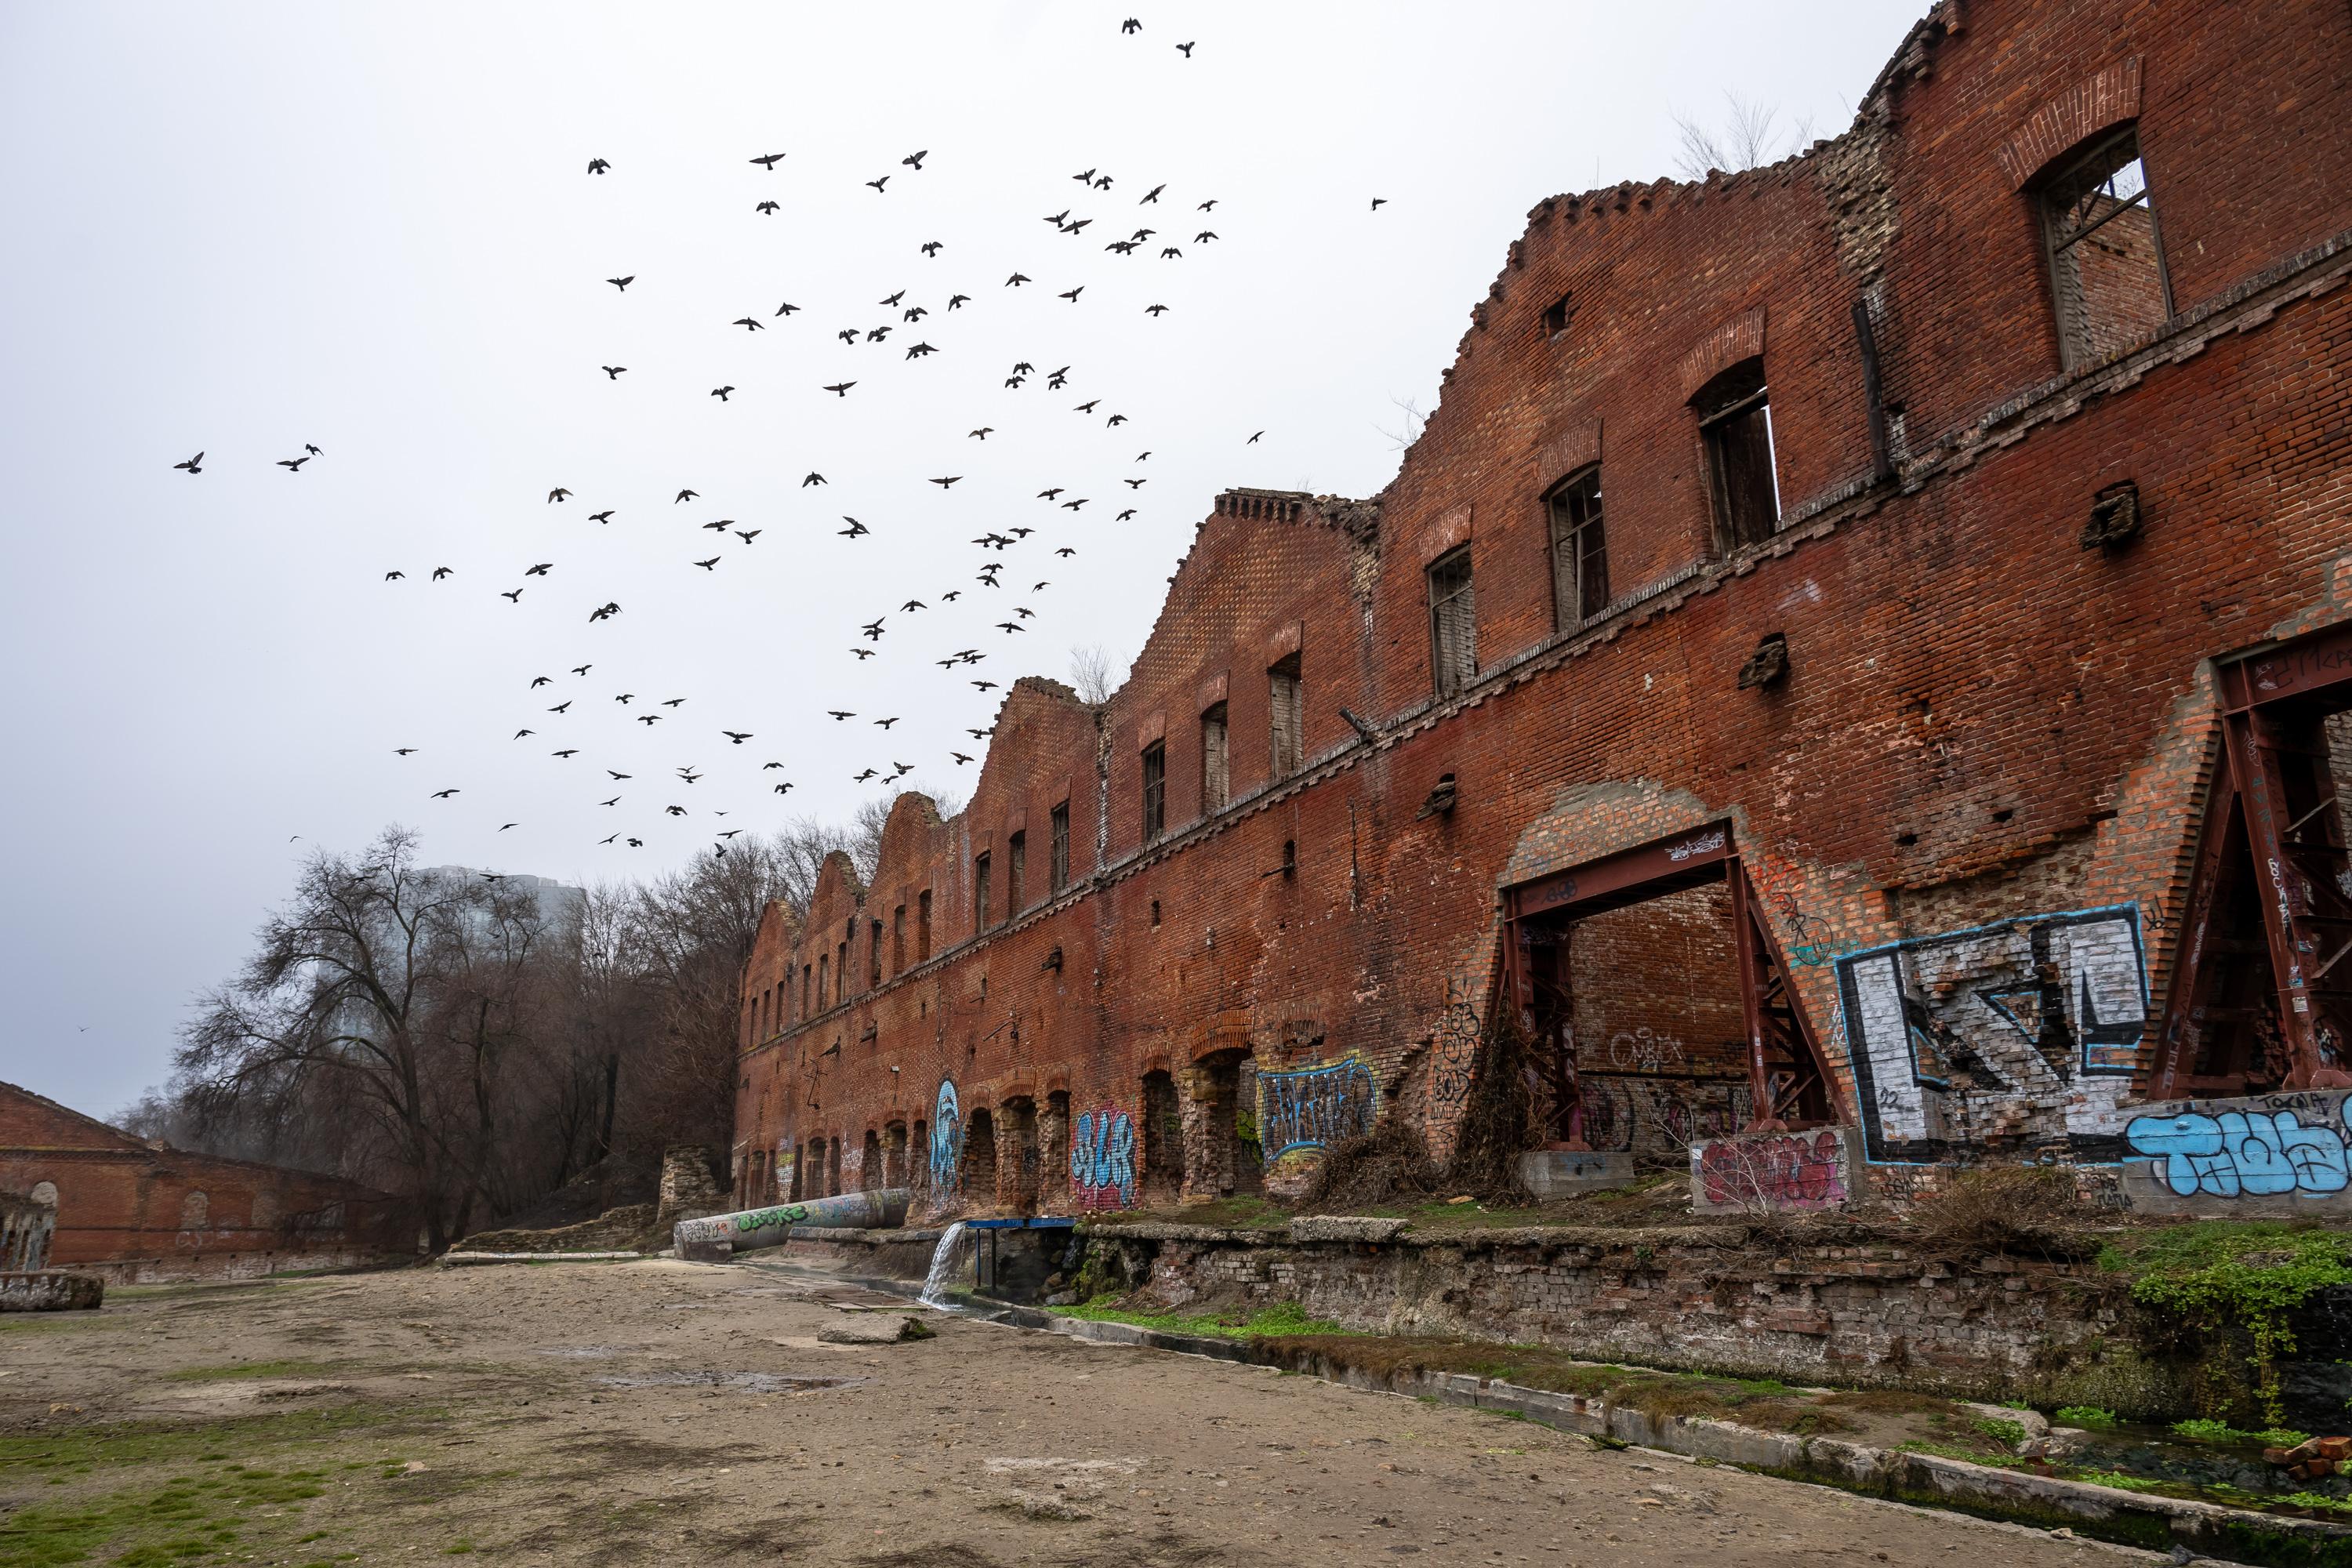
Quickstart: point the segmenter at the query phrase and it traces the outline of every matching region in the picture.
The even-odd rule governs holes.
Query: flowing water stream
[[[945,1291],[959,1269],[967,1234],[966,1223],[959,1221],[950,1226],[937,1244],[919,1298],[921,1304],[937,1309],[946,1309]]]

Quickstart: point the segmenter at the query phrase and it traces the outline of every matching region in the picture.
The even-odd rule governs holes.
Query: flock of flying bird
[[[984,557],[971,581],[982,590],[1003,592],[1007,555],[1038,534],[1045,519],[1065,511],[1077,519],[1097,498],[1074,494],[1068,485],[1047,485],[1033,500],[1044,505],[1039,526],[1019,525],[987,530],[970,542]],[[925,338],[921,323],[935,313],[899,288],[879,298],[877,305],[898,315],[877,325],[844,327],[832,334],[849,348],[883,343],[901,330],[919,340],[905,348],[904,361],[922,361],[943,351]],[[878,657],[893,616],[909,617],[936,610],[931,599],[911,597],[857,626],[857,639],[845,652],[860,664]],[[638,693],[625,690],[609,694],[626,717],[650,730],[670,720],[684,720],[685,696],[649,700],[637,711]],[[1046,392],[1065,391],[1075,373],[1070,363],[1042,373],[1028,360],[1011,364],[1002,387],[1015,394],[1040,378]],[[730,534],[747,550],[768,530],[720,516],[698,524],[714,537],[705,547],[722,546]],[[1124,258],[1150,253],[1161,232],[1146,223],[1104,246],[1105,252]],[[524,565],[514,586],[497,590],[501,597],[518,605],[535,578],[552,584],[557,562],[539,561]],[[1058,235],[1085,238],[1100,215],[1077,216],[1076,203],[1044,217]],[[579,698],[572,695],[516,729],[512,742],[551,738],[532,726],[568,719]],[[1039,612],[1029,604],[1016,603],[988,626],[1006,637],[1026,633]],[[854,783],[889,785],[914,771],[915,764],[889,758],[887,769],[869,764],[851,777]],[[1111,174],[1091,165],[1071,176],[1091,201],[1101,201],[1116,185]],[[753,334],[803,311],[803,305],[786,300],[764,321],[750,313],[730,322]],[[1071,406],[1083,416],[1103,413],[1104,428],[1115,430],[1130,422],[1098,395]],[[929,149],[902,157],[898,170],[864,183],[883,196],[902,170],[923,175]],[[976,645],[932,661],[945,672],[976,668],[990,656]],[[1120,480],[1129,489],[1110,521],[1133,521],[1148,476],[1133,475]],[[681,567],[716,573],[727,558],[724,549],[704,557],[685,556]],[[602,623],[624,613],[616,599],[588,605],[586,622]],[[874,528],[845,513],[837,535],[853,540],[876,536]],[[974,306],[972,295],[951,291],[938,309],[943,318]],[[293,474],[322,453],[318,446],[306,444],[302,455],[278,462]],[[646,841],[624,827],[598,842],[642,848]],[[845,377],[817,389],[845,399],[864,377]],[[973,590],[961,583],[932,595],[940,606],[954,605]],[[748,162],[772,174],[789,154],[765,152]],[[1185,252],[1180,237],[1157,246],[1158,260],[1179,261]],[[1168,182],[1147,189],[1134,205],[1160,208]],[[720,728],[715,733],[738,748],[757,738],[752,731]],[[690,763],[673,770],[677,783],[689,787],[707,775]],[[545,505],[566,505],[575,499],[570,488],[559,485],[547,491]],[[723,857],[728,841],[745,830],[737,826],[716,832],[711,853]],[[887,735],[902,721],[898,715],[863,716]],[[1195,248],[1217,242],[1217,232],[1204,226],[1191,237]],[[917,247],[926,259],[936,259],[948,246],[936,238]],[[623,296],[637,279],[632,272],[604,279]],[[1000,682],[976,674],[963,678],[982,693],[999,689]],[[568,743],[551,750],[552,758],[569,762],[586,748]],[[614,166],[601,156],[585,165],[590,176],[606,176]],[[590,521],[609,525],[620,509],[609,506],[587,514]],[[975,754],[950,746],[945,753],[958,767],[974,763]],[[824,716],[843,725],[862,717],[856,710],[832,709]],[[193,475],[203,472],[204,452],[173,467]],[[696,489],[678,489],[670,505],[685,505],[701,500]],[[1017,269],[999,287],[1016,290],[1034,281]],[[811,470],[800,482],[803,489],[828,485],[824,473]],[[629,367],[606,363],[597,367],[609,382],[618,382]],[[428,580],[438,584],[457,575],[453,566],[435,565]],[[1018,596],[1034,598],[1054,585],[1041,576]],[[986,424],[969,430],[965,439],[985,442],[997,427]],[[1076,306],[1089,285],[1081,282],[1057,295]],[[633,773],[606,767],[609,785],[635,782]],[[431,800],[449,800],[463,793],[461,785],[430,791]],[[687,817],[690,808],[673,801],[660,808],[666,816]],[[961,473],[929,479],[945,492],[962,480]],[[775,199],[757,201],[753,211],[765,216],[782,210]],[[966,729],[972,742],[983,742],[993,733],[993,725]],[[570,668],[572,678],[585,679],[594,667],[593,659]],[[785,795],[795,784],[789,779],[768,782],[773,795]],[[529,683],[531,693],[554,684],[554,678],[538,674]],[[709,394],[723,403],[739,388],[722,384]],[[1193,214],[1213,214],[1218,204],[1214,197],[1197,202]],[[1051,551],[1055,558],[1074,557],[1077,546],[1063,542]],[[1141,22],[1130,16],[1119,25],[1123,36],[1140,32]],[[1168,313],[1170,306],[1155,301],[1144,308],[1154,320]],[[403,583],[409,574],[397,567],[383,574],[385,583]],[[620,792],[598,804],[618,808],[627,795]],[[782,771],[786,763],[769,759],[761,773]],[[1139,451],[1129,466],[1149,462],[1152,450]],[[393,750],[404,759],[420,750],[404,744]],[[1195,44],[1189,41],[1175,47],[1189,60]],[[1266,433],[1260,429],[1244,444],[1256,444]],[[508,821],[499,833],[520,826]]]

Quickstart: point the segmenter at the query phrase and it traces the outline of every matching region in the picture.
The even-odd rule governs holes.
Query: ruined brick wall
[[[398,1205],[384,1194],[332,1177],[150,1144],[13,1085],[0,1084],[0,1189],[26,1193],[54,1205],[55,1229],[48,1247],[48,1267],[98,1273],[122,1282],[259,1275],[290,1268],[336,1266],[414,1252],[414,1237],[402,1232]]]
[[[1010,689],[970,808],[948,822],[903,797],[870,889],[845,861],[827,868],[800,932],[765,928],[746,989],[790,992],[781,1026],[747,1029],[738,1127],[782,1164],[820,1141],[850,1189],[867,1133],[908,1136],[935,1209],[1028,1203],[1024,1185],[971,1176],[966,1129],[1067,1098],[1070,1175],[1088,1205],[1244,1190],[1250,1158],[1290,1166],[1395,1102],[1445,1156],[1470,1087],[1496,966],[1500,891],[1691,827],[1727,824],[1832,1075],[1838,1115],[1861,1128],[1874,1184],[1958,1159],[2116,1157],[2118,1121],[2168,980],[2187,856],[2215,755],[2211,660],[2284,633],[2352,619],[2347,493],[2352,188],[2333,177],[2352,138],[2351,16],[2332,2],[2213,9],[1978,0],[1915,28],[1843,136],[1771,167],[1693,184],[1630,185],[1541,202],[1473,321],[1425,432],[1377,502],[1235,490],[1204,521],[1127,685],[1097,712],[1049,681]],[[2053,160],[2119,122],[2138,126],[2177,314],[2147,343],[2062,374],[2033,178]],[[1740,549],[1718,538],[1694,395],[1757,357],[1769,393],[1781,531]],[[1597,462],[1604,474],[1611,603],[1585,624],[1555,603],[1546,493]],[[1475,563],[1476,678],[1457,695],[1433,691],[1425,568],[1465,544]],[[2078,542],[2094,496],[2126,479],[2138,487],[2144,531],[2116,551]],[[1276,777],[1270,668],[1301,677],[1300,767]],[[1874,323],[1892,473],[1876,479],[1854,304]],[[1202,810],[1201,715],[1222,702],[1229,721],[1230,802]],[[1722,1005],[1628,973],[1716,1042]],[[1785,638],[1787,675],[1748,690],[1736,678],[1767,633]],[[1144,752],[1166,758],[1165,829],[1143,833]],[[1070,886],[1046,889],[1048,819],[1068,804]],[[929,893],[929,957],[891,940]],[[1005,910],[1013,835],[1025,837],[1024,909]],[[1224,1102],[1245,1063],[1256,1105]],[[975,904],[980,855],[992,870],[989,910]],[[796,1005],[820,967],[836,985]],[[1147,1116],[1147,1083],[1175,1094]]]

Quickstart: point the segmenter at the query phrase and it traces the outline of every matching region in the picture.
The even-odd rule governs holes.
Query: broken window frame
[[[1303,766],[1303,684],[1300,652],[1293,651],[1268,668],[1269,714],[1269,780],[1276,783],[1297,773]]]
[[[1201,738],[1201,814],[1205,817],[1223,809],[1230,802],[1230,740],[1227,702],[1220,700],[1202,711],[1200,718]]]
[[[1710,380],[1693,399],[1705,453],[1717,553],[1727,554],[1767,542],[1780,531],[1784,515],[1778,484],[1777,449],[1763,360],[1759,354],[1729,366]],[[1762,471],[1769,484],[1758,487],[1751,471],[1743,485],[1739,481],[1741,447],[1752,463],[1759,443]],[[1769,489],[1769,514],[1759,527],[1760,490]]]
[[[1545,498],[1549,531],[1557,627],[1572,630],[1601,616],[1609,601],[1607,556],[1601,467],[1594,463],[1556,484]]]
[[[1424,570],[1431,639],[1430,653],[1433,691],[1440,700],[1454,697],[1475,679],[1477,669],[1474,565],[1470,543],[1465,542],[1433,559]]]
[[[2123,215],[2137,208],[2147,214],[2160,309],[2165,319],[2172,317],[2173,306],[2159,218],[2134,122],[2086,143],[2036,180],[2032,192],[2046,259],[2062,367],[2070,371],[2107,357],[2098,347],[2099,326],[2089,320],[2081,283],[2077,247]],[[2137,170],[2137,187],[2128,195],[2108,188],[2127,170]],[[2114,205],[2091,222],[2081,221],[2103,190]],[[2086,185],[2082,183],[2086,173],[2105,165],[2105,172]]]
[[[1142,749],[1139,758],[1141,773],[1141,841],[1148,846],[1163,837],[1166,830],[1166,752],[1164,740],[1152,742]]]
[[[1070,872],[1070,805],[1066,799],[1053,807],[1049,815],[1049,891],[1057,896],[1068,886]]]

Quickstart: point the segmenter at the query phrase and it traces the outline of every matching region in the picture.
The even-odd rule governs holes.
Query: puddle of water
[[[2060,1473],[2104,1472],[2158,1482],[2163,1492],[2228,1505],[2341,1521],[2352,1516],[2333,1509],[2305,1507],[2281,1500],[2289,1494],[2301,1493],[2342,1499],[2352,1498],[2352,1483],[2340,1476],[2298,1482],[2264,1460],[2261,1444],[2186,1440],[2166,1428],[2125,1425],[2091,1432],[2082,1445],[2060,1461]]]
[[[590,1379],[593,1383],[612,1387],[693,1386],[725,1387],[757,1393],[771,1394],[855,1386],[869,1381],[866,1378],[742,1372],[726,1372],[701,1370],[627,1374],[607,1374]]]

